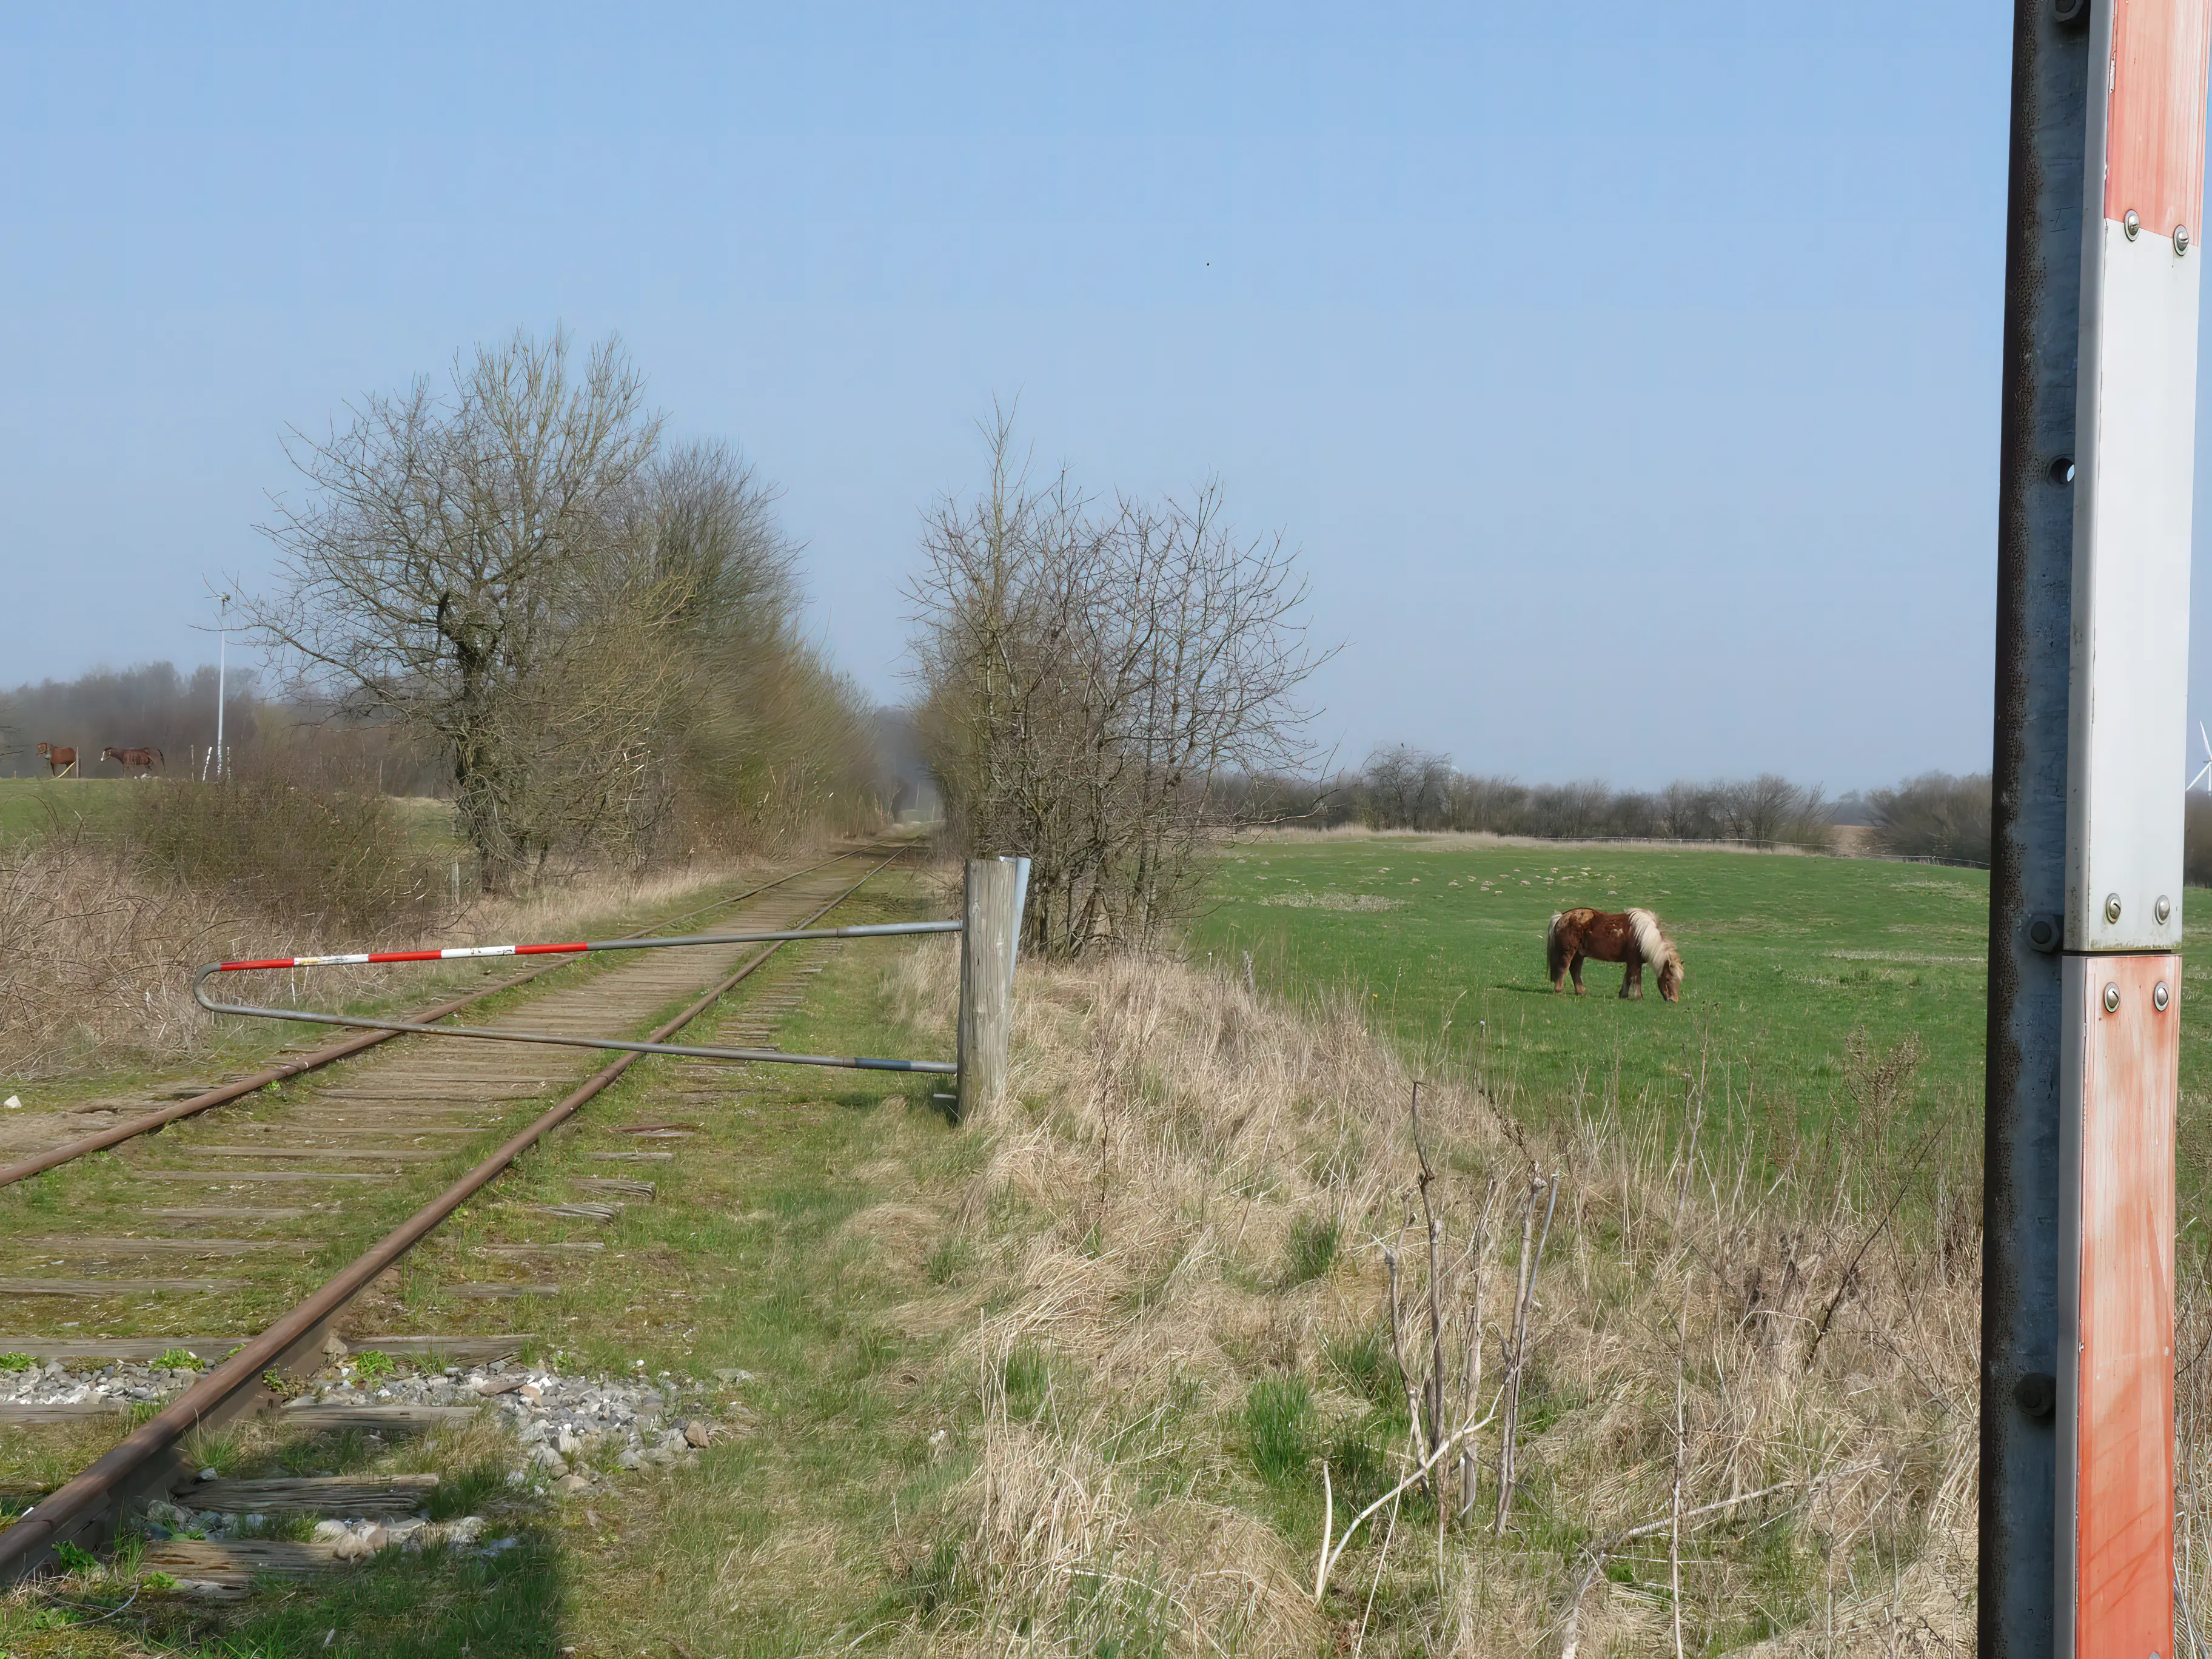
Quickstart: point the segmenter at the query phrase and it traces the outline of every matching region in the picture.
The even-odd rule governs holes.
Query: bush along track
[[[129,1159],[106,1155],[22,1184],[0,1235],[29,1290],[12,1302],[0,1352],[22,1354],[19,1373],[0,1360],[0,1386],[35,1373],[44,1391],[0,1437],[0,1476],[17,1518],[0,1540],[52,1519],[58,1498],[23,1508],[102,1426],[154,1410],[196,1362],[237,1369],[236,1339],[176,1337],[155,1332],[244,1328],[419,1201],[428,1176],[464,1165],[555,1084],[571,1051],[448,1044],[425,1041],[245,1116],[172,1130]],[[481,1364],[547,1358],[538,1341],[502,1335],[520,1309],[549,1312],[562,1304],[577,1267],[600,1258],[624,1218],[650,1206],[693,1130],[649,1121],[607,1127],[608,1142],[579,1158],[541,1140],[447,1232],[364,1285],[344,1317],[348,1332],[390,1330],[353,1345],[329,1331],[303,1364],[270,1369],[248,1392],[284,1405],[230,1432],[247,1454],[361,1466],[386,1449],[457,1437],[478,1472],[500,1463],[499,1481],[556,1458],[568,1464],[543,1484],[584,1493],[604,1474],[649,1472],[693,1454],[717,1431],[673,1376],[598,1382],[578,1408],[613,1413],[616,1422],[560,1421],[533,1437],[528,1423],[543,1401],[568,1401],[575,1385],[553,1376],[465,1370],[472,1352]],[[532,1006],[532,1024],[623,1032],[716,976],[766,967],[744,996],[714,1013],[722,1041],[768,1042],[811,975],[796,956],[716,948],[608,970]],[[194,1584],[238,1585],[358,1552],[313,1522],[356,1523],[365,1516],[294,1510],[280,1527],[266,1509],[216,1511],[182,1491],[155,1501],[241,1516],[224,1540],[155,1537],[143,1550],[128,1543],[97,1578],[134,1571],[136,1592]],[[792,883],[747,911],[747,925],[787,926],[827,913],[866,872],[849,865]],[[528,1446],[496,1434],[497,1454],[480,1442],[479,1416],[512,1414]],[[319,1358],[345,1365],[312,1398],[292,1377]],[[56,1611],[52,1594],[33,1588],[10,1609],[35,1622]],[[455,1536],[411,1527],[404,1516],[386,1540],[407,1535],[449,1553]],[[180,1449],[183,1477],[221,1462],[190,1443]],[[58,1216],[82,1227],[103,1206],[97,1235],[53,1236]],[[731,1067],[676,1073],[719,1093]],[[27,1306],[77,1315],[58,1322],[24,1316]],[[629,1056],[599,1074],[603,1089],[629,1069]],[[82,1568],[81,1545],[57,1552],[61,1565]],[[373,1498],[387,1510],[401,1494],[385,1490]],[[693,1017],[714,1002],[691,998]]]

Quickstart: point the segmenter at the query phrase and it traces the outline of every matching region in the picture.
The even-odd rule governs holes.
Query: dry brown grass
[[[0,850],[0,1079],[16,1084],[73,1072],[163,1064],[197,1054],[218,1035],[215,1022],[191,1000],[191,970],[210,959],[571,936],[584,921],[665,914],[756,870],[752,864],[714,862],[659,875],[589,874],[511,898],[481,899],[421,923],[405,919],[385,931],[356,927],[333,931],[321,918],[260,913],[241,906],[234,896],[151,876],[125,852],[76,838],[51,837]],[[321,1006],[385,1006],[395,999],[427,1001],[459,978],[453,970],[343,969],[288,988]]]
[[[975,1132],[993,1143],[959,1219],[988,1267],[960,1355],[984,1401],[976,1470],[948,1501],[953,1593],[908,1631],[912,1651],[1075,1653],[1139,1628],[1166,1652],[1641,1653],[1673,1650],[1677,1570],[1685,1651],[1863,1652],[1963,1653],[1972,1642],[1979,1194],[1956,1176],[1977,1146],[1902,1120],[1911,1054],[1856,1054],[1857,1122],[1781,1147],[1756,1142],[1742,1103],[1688,1078],[1681,1125],[1631,1127],[1604,1097],[1583,1102],[1571,1133],[1537,1135],[1469,1079],[1431,1079],[1421,1109],[1444,1212],[1446,1316],[1463,1316],[1481,1285],[1488,1410],[1519,1263],[1518,1197],[1533,1173],[1559,1179],[1559,1209],[1538,1289],[1517,1485],[1502,1537],[1475,1523],[1437,1532],[1435,1508],[1415,1492],[1375,1518],[1314,1600],[1323,1456],[1335,1478],[1336,1524],[1410,1467],[1398,1375],[1389,1358],[1385,1244],[1407,1263],[1413,1303],[1425,1292],[1407,1108],[1413,1076],[1346,1005],[1303,1017],[1189,967],[1125,960],[1024,969],[1009,1102]],[[1271,1483],[1243,1445],[1255,1382],[1301,1378],[1312,1398],[1304,1468]],[[896,1003],[924,1022],[947,1018],[951,962],[940,946],[896,970]],[[1294,1284],[1292,1237],[1334,1222],[1342,1245],[1318,1275]],[[1479,1435],[1479,1522],[1495,1512],[1496,1426]],[[1469,1248],[1491,1182],[1504,1196],[1486,1250]],[[1670,1551],[1677,1468],[1686,1520]]]
[[[220,908],[205,899],[162,892],[112,854],[69,842],[48,839],[0,851],[0,1075],[26,1080],[61,1068],[75,1055],[122,1041],[145,1053],[170,1053],[188,1046],[204,1017],[190,1000],[186,964],[207,958],[227,928]]]

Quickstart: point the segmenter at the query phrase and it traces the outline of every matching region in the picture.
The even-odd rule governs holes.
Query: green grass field
[[[131,779],[0,778],[0,847],[58,832],[104,835],[119,829],[128,814]]]
[[[1615,1090],[1625,1110],[1677,1114],[1702,1057],[1716,1087],[1765,1129],[1814,1133],[1850,1107],[1845,1047],[1856,1030],[1884,1052],[1916,1033],[1924,1054],[1915,1080],[1918,1109],[1958,1118],[1978,1146],[1985,1019],[1987,876],[1978,870],[1874,861],[1668,848],[1502,844],[1450,836],[1261,837],[1230,848],[1218,865],[1191,949],[1240,974],[1248,951],[1261,986],[1294,996],[1344,989],[1368,1002],[1380,1024],[1417,1054],[1444,1048],[1498,1085],[1512,1085],[1516,1109],[1539,1119]],[[1552,913],[1580,905],[1655,909],[1684,954],[1687,972],[1680,1004],[1663,1004],[1648,972],[1643,1001],[1620,1001],[1620,968],[1586,964],[1587,998],[1553,994],[1547,980],[1543,938]],[[2206,1191],[2208,1024],[2201,1018],[2184,1020],[2182,1160],[2184,1197]],[[2189,945],[2199,951],[2212,931],[2212,895],[2196,894],[2187,910]],[[2192,990],[2212,975],[2192,966],[2185,980]]]

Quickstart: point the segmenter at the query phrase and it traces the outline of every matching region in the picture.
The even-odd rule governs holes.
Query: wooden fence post
[[[970,860],[965,866],[957,1038],[957,1113],[963,1121],[994,1104],[1005,1087],[1011,1024],[1012,978],[1028,868],[1026,859]]]

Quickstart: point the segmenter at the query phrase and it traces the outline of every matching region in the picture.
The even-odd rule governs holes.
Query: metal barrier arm
[[[464,1027],[374,1019],[305,1010],[216,1001],[209,996],[205,983],[214,974],[497,957],[960,933],[964,923],[948,921],[638,939],[453,948],[439,951],[368,953],[210,963],[197,970],[192,983],[194,1000],[210,1012],[349,1028],[489,1041],[513,1042],[660,1055],[952,1076],[959,1071],[956,1062],[793,1054],[783,1051],[660,1043],[507,1029]]]
[[[284,969],[552,954],[565,954],[690,946],[937,933],[963,931],[963,923],[957,920],[931,922],[865,925],[842,927],[607,940],[457,947],[434,951],[380,952],[238,961],[210,964],[200,970],[200,978],[210,973]]]

